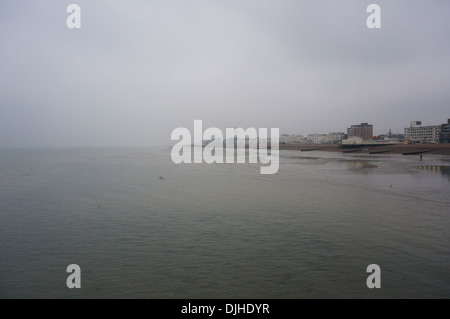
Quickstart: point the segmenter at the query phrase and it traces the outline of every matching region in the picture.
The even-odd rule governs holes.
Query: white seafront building
[[[439,143],[442,127],[441,125],[436,125],[422,126],[421,121],[410,121],[410,127],[404,129],[405,137],[405,141],[411,142],[432,143]]]
[[[294,134],[288,135],[290,134],[281,134],[280,139],[280,144],[305,144],[306,142],[306,138],[301,135]]]

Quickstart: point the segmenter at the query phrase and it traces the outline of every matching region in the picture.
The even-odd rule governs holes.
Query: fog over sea
[[[260,164],[175,164],[171,162],[170,149],[60,149],[0,150],[0,298],[305,298],[450,298],[450,157],[425,155],[421,162],[418,156],[348,154],[321,152],[281,151],[279,172],[274,175],[260,175]],[[68,289],[66,268],[70,263],[81,266],[81,289]],[[366,268],[370,263],[381,266],[381,289],[368,289]]]

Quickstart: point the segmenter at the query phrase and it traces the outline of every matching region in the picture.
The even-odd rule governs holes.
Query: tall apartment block
[[[347,134],[348,138],[353,137],[360,137],[365,140],[370,139],[372,139],[373,135],[373,125],[366,123],[362,123],[359,125],[353,125],[349,128],[347,130]]]

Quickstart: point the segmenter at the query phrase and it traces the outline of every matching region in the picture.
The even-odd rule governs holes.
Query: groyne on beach
[[[415,155],[427,154],[444,155],[450,155],[450,144],[381,144],[383,145],[371,144],[359,145],[355,144],[351,145],[325,144],[316,144],[318,145],[310,144],[307,145],[303,144],[280,144],[279,146],[280,150],[296,150],[305,152],[306,151],[322,151],[352,153],[382,154],[392,154]]]

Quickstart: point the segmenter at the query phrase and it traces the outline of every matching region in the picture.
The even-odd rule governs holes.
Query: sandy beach
[[[321,144],[315,145],[293,144],[280,144],[280,150],[297,150],[305,152],[306,151],[319,151],[359,153],[380,154],[391,154],[416,155],[425,154],[450,155],[450,144],[392,144],[363,146],[351,145],[351,148],[342,148],[337,144]]]

